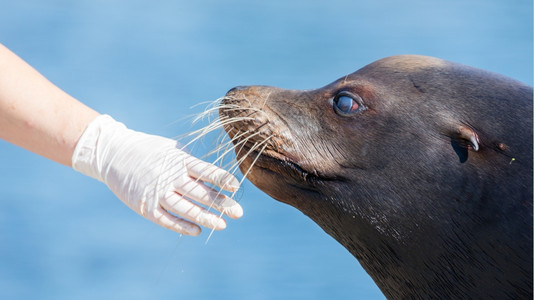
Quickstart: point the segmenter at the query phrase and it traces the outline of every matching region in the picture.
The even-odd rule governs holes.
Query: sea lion
[[[252,183],[274,198],[295,207],[313,220],[354,255],[388,298],[499,298],[532,299],[532,172],[532,87],[500,75],[435,58],[407,55],[381,59],[320,89],[301,91],[262,86],[236,87],[228,92],[219,109],[220,119],[233,142],[241,170]]]

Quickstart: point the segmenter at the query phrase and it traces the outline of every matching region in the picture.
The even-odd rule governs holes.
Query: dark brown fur
[[[253,116],[254,120],[237,122],[225,127],[232,138],[238,130],[259,134],[246,142],[246,149],[270,136],[266,147],[247,177],[258,187],[274,198],[295,207],[311,218],[355,256],[388,298],[495,298],[532,299],[532,88],[509,78],[477,69],[433,58],[418,56],[396,56],[377,61],[320,89],[305,91],[286,90],[263,86],[237,87],[228,93],[222,104],[239,105],[243,110],[220,110],[221,117]],[[340,91],[349,92],[362,98],[366,110],[342,117],[333,108],[333,100]],[[254,151],[240,166],[245,173],[258,154]],[[239,158],[246,153],[239,145],[236,149]],[[245,109],[255,107],[262,112],[251,112]]]

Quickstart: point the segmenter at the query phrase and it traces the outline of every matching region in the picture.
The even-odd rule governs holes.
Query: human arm
[[[235,201],[209,187],[206,182],[230,191],[237,190],[238,182],[232,175],[210,164],[204,162],[179,149],[175,141],[165,138],[134,131],[109,117],[98,113],[59,89],[7,48],[0,44],[0,138],[67,166],[72,166],[78,171],[106,183],[116,196],[136,212],[157,224],[178,232],[190,235],[198,235],[201,229],[197,224],[216,229],[226,228],[226,223],[220,216],[209,211],[198,203],[223,212],[234,219],[242,216],[242,209]]]
[[[71,166],[71,158],[78,140],[89,123],[100,114],[72,97],[54,85],[30,66],[0,43],[0,138],[40,155],[67,166]]]

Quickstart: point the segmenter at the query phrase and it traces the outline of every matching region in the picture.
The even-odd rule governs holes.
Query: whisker
[[[208,121],[208,125],[175,138],[182,142],[181,149],[187,148],[207,136],[218,130],[222,130],[220,134],[213,139],[214,146],[204,155],[199,160],[208,161],[235,176],[239,173],[240,166],[248,159],[253,160],[245,172],[239,175],[238,186],[240,187],[252,170],[267,147],[273,135],[263,138],[258,138],[265,133],[258,130],[269,122],[262,124],[252,130],[241,131],[231,125],[235,123],[257,120],[258,113],[264,114],[262,108],[255,108],[247,98],[236,99],[232,97],[226,96],[216,100],[200,103],[194,106],[205,105],[204,111],[191,117],[193,125],[203,122]],[[228,193],[214,185],[208,185],[217,193],[216,197],[223,193],[233,199],[240,190],[239,188],[233,192]],[[217,200],[212,200],[204,206],[207,211],[212,211]],[[218,207],[221,211],[217,215],[220,220],[227,211],[225,207]],[[209,169],[203,170],[195,182],[201,182],[200,178],[204,178]],[[212,229],[206,241],[207,244],[216,229]],[[193,186],[190,191],[186,191],[183,195],[185,197],[192,192]],[[221,111],[227,112],[226,116],[220,115]],[[234,103],[224,100],[235,100],[239,100]]]
[[[262,149],[258,152],[258,154],[253,161],[249,167],[247,171],[243,176],[242,180],[240,181],[239,185],[241,185],[244,180],[247,176],[263,152],[268,145],[269,144],[265,144]],[[263,143],[265,143],[273,136],[271,135],[263,141],[257,146],[259,146]],[[251,149],[247,155],[248,156],[253,150]]]
[[[217,113],[217,116],[220,109],[224,109],[225,111],[229,111],[242,110],[244,109],[239,106],[234,104],[227,104],[225,105],[221,105],[207,109],[203,112],[199,114],[194,118],[192,123],[195,124],[199,121],[205,119],[203,118],[208,117],[213,114]]]
[[[216,140],[215,147],[212,151],[209,151],[206,155],[206,157],[211,157],[209,156],[215,155],[215,157],[223,157],[220,161],[219,166],[222,166],[226,155],[225,153],[229,150],[227,149],[232,149],[232,140],[228,139],[226,134],[223,130],[219,135]],[[234,128],[232,128],[228,131],[230,132],[234,131]]]
[[[210,123],[204,127],[177,137],[177,139],[182,139],[187,137],[194,136],[206,131],[207,129],[216,127],[217,126],[222,123],[223,120],[216,120]]]
[[[253,162],[247,171],[243,176],[242,180],[240,181],[239,185],[241,185],[244,180],[250,171],[250,170],[266,147],[268,146],[267,141],[274,135],[271,135],[263,140],[262,142],[256,143],[252,146],[246,154],[245,154],[230,167],[230,170],[234,171],[233,170],[238,168],[246,158],[263,144],[265,144],[262,149],[258,153]],[[241,147],[240,151],[243,149]]]
[[[219,147],[216,149],[209,152],[207,156],[212,155],[219,151],[221,148],[226,147],[229,145],[232,145],[232,142],[239,139],[244,135],[250,132],[248,131],[245,132],[236,134],[232,139],[233,140],[228,140],[227,142],[223,143],[221,140],[226,138],[226,134],[223,136],[222,137],[220,142],[219,143]],[[233,129],[234,128],[230,129],[233,130]]]
[[[266,144],[262,147],[262,148],[258,153],[258,154],[249,167],[247,171],[239,183],[239,186],[241,186],[246,177],[251,170],[254,165],[265,149],[268,145],[266,142],[273,136],[271,135],[263,141],[259,143],[256,143],[251,149],[240,161],[242,162],[247,156],[264,143]],[[205,243],[207,244],[215,230],[216,229],[212,229]],[[219,214],[219,219],[223,217],[224,212],[224,208],[220,215]],[[231,197],[232,199],[235,195],[236,191],[232,193]]]
[[[235,146],[233,147],[227,147],[226,151],[211,164],[215,164],[220,160],[221,160],[229,153],[233,150]],[[240,141],[235,145],[237,145],[246,143],[248,140],[259,133],[256,133]],[[196,179],[195,182],[198,183],[205,173],[203,173],[208,171],[207,169],[200,174],[199,178]],[[244,135],[248,133],[249,132],[242,132],[237,138]],[[208,210],[212,208],[213,208],[213,202],[209,205]],[[188,192],[184,192],[184,196],[187,196]],[[219,190],[218,193],[221,194],[223,190]],[[235,191],[232,196],[232,198],[235,194]],[[252,151],[255,150],[253,146]],[[235,136],[233,140],[237,139],[236,138]],[[232,144],[232,141],[228,142]],[[240,186],[241,184],[242,180],[239,184]],[[235,173],[230,173],[233,174]]]
[[[227,153],[229,148],[231,149],[232,148],[236,146],[232,144],[235,140],[239,139],[244,135],[248,133],[248,130],[247,132],[236,134],[233,138],[233,139],[228,141],[224,143],[222,141],[217,144],[216,145],[214,149],[202,157],[202,159],[206,160],[214,154],[216,153],[220,153],[224,148],[224,153]],[[226,135],[223,135],[221,140],[227,137],[226,136]],[[219,161],[221,159],[219,159],[212,163],[215,164],[215,162]],[[221,155],[217,155],[218,157]],[[232,131],[233,129],[229,130]]]
[[[196,141],[200,139],[208,134],[225,126],[236,122],[253,119],[254,118],[246,117],[241,117],[239,118],[231,118],[227,119],[222,122],[218,121],[214,122],[203,128],[195,131],[189,134],[188,135],[188,136],[192,136],[197,135],[193,139],[183,146],[182,149],[187,147]]]
[[[225,98],[226,97],[221,97],[211,101],[206,101],[200,102],[195,104],[190,107],[191,109],[202,105],[206,105],[207,104],[208,108],[211,105],[215,105],[221,101],[221,100]]]
[[[223,97],[211,102],[207,102],[208,104],[203,112],[198,115],[200,117],[196,117],[195,120],[202,119],[203,116],[206,116],[211,114],[212,113],[217,112],[221,109],[228,110],[249,110],[260,111],[260,110],[251,106],[245,107],[242,106],[237,104],[230,103],[222,104],[222,100],[229,99],[227,100],[232,100],[235,98],[229,97]],[[197,104],[193,107],[198,106]],[[205,101],[204,104],[206,103]]]
[[[267,142],[272,136],[270,136],[263,141],[259,143],[255,143],[247,153],[238,161],[230,168],[232,170],[231,174],[234,174],[233,168],[237,166],[238,167],[244,160],[249,155],[253,152],[263,144]],[[233,147],[229,147],[222,156],[217,158],[213,163],[213,164],[217,163],[217,161],[221,160],[226,154],[231,153],[229,152],[235,148]],[[238,145],[242,143],[244,144],[245,143],[251,138],[255,135],[259,134],[260,133],[255,133],[255,134],[248,137],[238,142],[236,145]],[[258,155],[254,161],[255,164],[255,162],[259,156],[263,151],[267,145],[266,143],[263,148]],[[243,179],[239,182],[239,186],[243,183]],[[239,135],[242,135],[246,134],[249,132],[244,132]],[[232,198],[235,194],[235,191],[232,195]],[[220,194],[223,191],[219,191]],[[212,208],[211,204],[209,208]],[[237,172],[237,167],[236,170]],[[203,176],[198,176],[201,177]],[[197,181],[199,180],[198,178]]]
[[[219,161],[222,160],[224,156],[225,156],[229,153],[234,150],[235,146],[234,144],[234,146],[226,147],[226,149],[223,153],[222,155],[218,156],[218,158],[211,164],[215,164]],[[246,143],[247,139],[240,141],[237,145],[241,144],[242,143]],[[231,146],[232,141],[230,141],[226,144],[230,144]],[[247,133],[249,132],[245,132],[240,135],[248,134]]]

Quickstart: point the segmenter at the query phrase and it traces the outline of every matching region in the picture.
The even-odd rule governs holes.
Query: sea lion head
[[[300,210],[346,247],[358,259],[387,295],[404,297],[411,293],[396,294],[397,285],[414,285],[414,291],[421,276],[439,283],[439,275],[426,276],[420,265],[435,263],[435,259],[446,254],[443,244],[460,245],[474,252],[464,239],[479,238],[489,230],[485,224],[493,224],[499,228],[492,238],[522,237],[519,247],[528,247],[524,236],[532,233],[532,224],[523,224],[529,212],[518,207],[531,207],[532,187],[532,88],[499,75],[430,57],[407,55],[386,58],[373,63],[322,88],[302,91],[263,86],[236,87],[229,91],[221,103],[220,118],[234,144],[241,170],[252,183],[271,196]],[[399,270],[400,261],[418,261]]]

